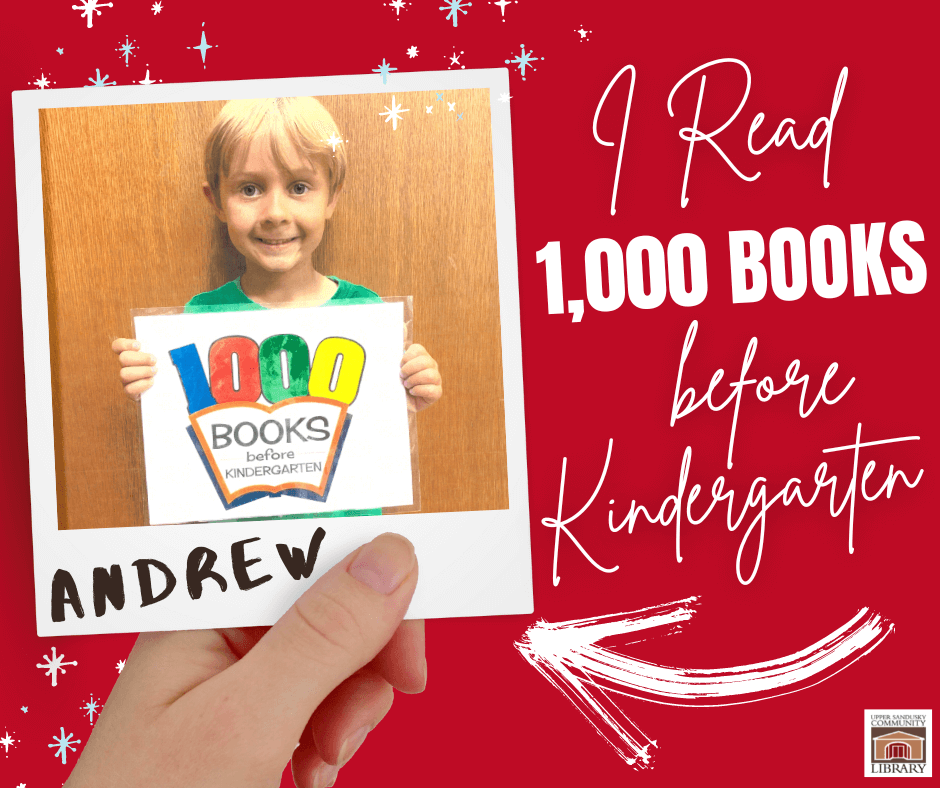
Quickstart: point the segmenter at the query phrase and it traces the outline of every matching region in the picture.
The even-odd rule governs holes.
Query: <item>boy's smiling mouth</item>
[[[283,246],[297,240],[297,236],[293,237],[280,239],[269,239],[257,237],[256,240],[261,243],[267,246],[274,247]]]

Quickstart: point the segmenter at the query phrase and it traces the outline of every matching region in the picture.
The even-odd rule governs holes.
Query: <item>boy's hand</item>
[[[285,765],[290,760],[297,788],[325,788],[392,706],[393,687],[409,693],[423,691],[426,679],[423,621],[402,621],[418,581],[418,565],[411,542],[394,534],[384,534],[350,554],[314,583],[273,627],[141,634],[66,785],[70,788],[122,788],[126,786],[159,786],[163,788],[235,788],[279,785]]]
[[[428,353],[424,347],[418,344],[412,344],[406,351],[402,359],[400,373],[403,385],[414,399],[416,411],[420,411],[438,401],[442,395],[442,379],[437,363]]]
[[[153,377],[156,373],[156,358],[151,354],[140,352],[140,343],[135,340],[124,338],[117,338],[112,344],[111,349],[118,357],[121,365],[120,376],[126,395],[134,401],[139,401],[141,394],[153,385]]]

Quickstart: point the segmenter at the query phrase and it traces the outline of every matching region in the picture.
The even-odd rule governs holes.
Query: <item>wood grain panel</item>
[[[224,101],[135,106],[49,109],[39,112],[51,339],[50,361],[54,408],[59,528],[125,527],[147,523],[139,408],[124,397],[110,343],[117,336],[132,336],[130,309],[178,305],[239,275],[245,265],[201,195],[203,138]],[[396,101],[411,109],[395,131],[377,114],[392,103],[392,94],[321,97],[348,140],[349,169],[344,193],[313,261],[319,270],[364,285],[385,296],[414,295],[415,337],[439,361],[445,380],[445,398],[418,416],[421,499],[423,512],[499,509],[508,505],[488,90],[448,91],[462,120],[431,92],[395,93]]]

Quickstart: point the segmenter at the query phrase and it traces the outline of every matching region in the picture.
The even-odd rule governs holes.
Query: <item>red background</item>
[[[401,71],[445,69],[454,50],[467,68],[502,67],[525,45],[538,59],[523,81],[514,67],[510,77],[536,615],[428,622],[429,686],[423,696],[398,698],[389,716],[340,775],[341,785],[370,785],[389,780],[417,785],[603,784],[632,779],[663,786],[713,778],[728,784],[848,783],[862,778],[863,709],[931,709],[938,695],[933,647],[935,518],[930,503],[937,424],[932,395],[938,379],[929,338],[938,304],[932,269],[936,230],[937,112],[933,86],[936,12],[927,2],[882,8],[876,16],[847,3],[837,7],[674,4],[661,7],[520,0],[505,9],[477,0],[454,28],[437,1],[409,3],[399,15],[378,0],[330,4],[168,0],[158,16],[144,2],[113,0],[91,27],[65,0],[54,5],[13,4],[4,11],[7,39],[0,76],[7,91],[25,89],[44,72],[59,88],[86,85],[97,69],[124,85],[145,75],[166,82],[367,73],[385,59]],[[636,645],[631,654],[682,667],[720,667],[772,659],[812,644],[868,605],[896,622],[896,633],[848,670],[807,691],[754,704],[717,709],[677,708],[623,699],[624,709],[657,744],[654,770],[635,776],[578,712],[521,658],[512,645],[537,618],[558,621],[630,610],[691,595],[702,595],[701,611],[680,635]],[[6,646],[0,652],[0,727],[18,741],[0,761],[4,785],[52,785],[64,781],[77,755],[64,767],[47,746],[62,725],[85,745],[90,727],[81,703],[107,697],[134,635],[39,639],[35,635],[11,114],[7,112],[0,149],[6,263],[0,270],[6,352],[0,393],[5,434],[0,480],[5,532],[0,585]],[[824,448],[852,443],[858,421],[867,440],[919,435],[921,441],[868,450],[880,483],[887,463],[924,476],[920,486],[856,508],[854,556],[847,553],[848,514],[832,519],[823,499],[810,509],[772,508],[759,573],[747,588],[738,583],[733,565],[741,533],[727,533],[720,509],[701,525],[684,527],[684,562],[674,562],[674,529],[640,524],[633,535],[606,531],[606,500],[616,498],[615,516],[621,520],[632,497],[654,509],[675,489],[683,449],[693,446],[691,481],[707,488],[723,470],[732,413],[699,411],[669,428],[669,414],[682,340],[692,318],[701,324],[684,380],[701,391],[719,366],[736,376],[749,338],[760,338],[752,373],[781,380],[788,362],[799,357],[813,396],[830,361],[841,365],[833,386],[857,377],[844,401],[800,420],[794,391],[765,404],[744,396],[729,483],[743,494],[756,476],[766,476],[774,493],[792,476],[810,479]],[[769,294],[758,304],[731,304],[727,231],[796,227],[807,239],[817,225],[883,222],[917,221],[927,239],[915,247],[928,264],[927,286],[917,295],[853,297],[824,300],[811,291],[788,304]],[[708,298],[698,306],[587,312],[581,324],[547,313],[544,271],[534,254],[551,240],[561,243],[566,298],[584,298],[583,251],[592,239],[654,235],[664,244],[680,231],[698,234],[708,250]],[[717,140],[740,169],[763,174],[754,184],[742,181],[704,144],[695,149],[686,209],[678,207],[687,149],[677,130],[691,124],[697,84],[678,94],[675,119],[665,109],[671,86],[695,67],[724,56],[744,60],[752,70],[752,92],[739,118]],[[608,215],[617,149],[598,146],[590,132],[594,109],[609,79],[628,62],[638,70],[616,217]],[[801,141],[817,117],[828,114],[841,67],[850,71],[833,134],[828,189],[822,188],[823,150],[772,149],[758,158],[746,152],[746,132],[757,111],[768,116],[756,139],[764,141],[784,116],[794,118]],[[555,512],[562,456],[568,456],[567,515],[594,490],[610,437],[615,440],[611,466],[597,505],[570,527],[591,555],[620,571],[601,575],[563,539],[557,588],[551,585],[553,532],[538,523]],[[745,80],[730,67],[708,79],[701,128],[712,129],[740,100]],[[617,141],[628,82],[621,80],[601,118],[600,135]],[[54,687],[37,665],[53,647],[75,661]],[[127,34],[140,47],[128,68],[115,50]],[[845,454],[831,463],[842,485],[852,468]],[[203,24],[210,44],[205,70],[196,50]],[[883,261],[895,266],[885,234]]]

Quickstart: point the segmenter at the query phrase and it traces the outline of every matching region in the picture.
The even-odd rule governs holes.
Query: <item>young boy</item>
[[[227,230],[232,243],[245,259],[245,274],[217,289],[196,295],[186,305],[186,312],[224,311],[232,309],[264,309],[274,307],[308,307],[342,303],[381,300],[373,291],[334,277],[327,277],[315,270],[312,259],[338,201],[345,180],[346,155],[341,136],[333,118],[316,99],[304,97],[230,101],[215,121],[206,143],[204,195]],[[418,411],[435,403],[442,395],[442,382],[437,363],[420,344],[408,347],[401,361],[401,380]],[[142,351],[137,340],[117,339],[111,346],[121,362],[120,376],[127,396],[136,401],[153,384],[155,357]]]

